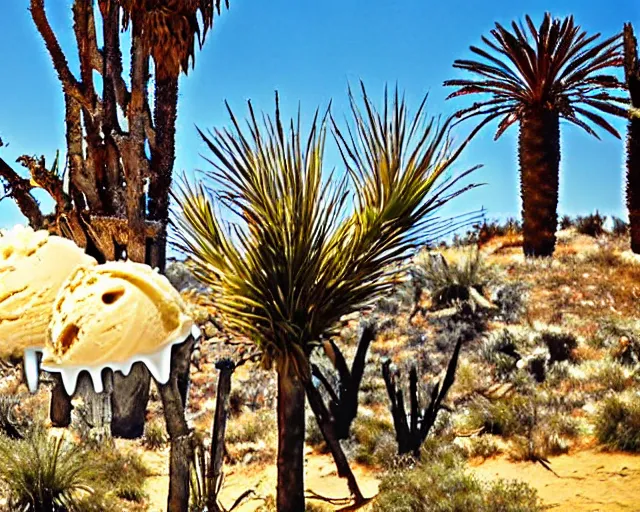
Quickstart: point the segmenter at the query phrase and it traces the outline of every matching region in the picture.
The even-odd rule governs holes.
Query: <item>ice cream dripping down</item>
[[[25,349],[42,349],[46,343],[48,326],[52,318],[53,304],[62,285],[71,274],[79,267],[91,267],[97,265],[96,260],[88,255],[72,241],[55,235],[51,235],[45,230],[34,231],[32,228],[18,225],[11,229],[3,232],[0,238],[0,360],[20,356]]]
[[[185,341],[190,335],[198,339],[200,333],[187,312],[184,302],[165,276],[146,265],[129,261],[117,261],[94,266],[77,268],[62,285],[55,299],[47,339],[42,356],[41,368],[46,371],[60,373],[66,392],[71,395],[75,390],[80,373],[86,371],[91,377],[95,391],[99,393],[103,391],[102,371],[107,368],[127,376],[136,362],[142,362],[160,384],[169,381],[172,347]],[[34,351],[25,353],[25,368],[36,367],[38,354]],[[30,389],[37,388],[37,368],[35,382],[29,381]]]

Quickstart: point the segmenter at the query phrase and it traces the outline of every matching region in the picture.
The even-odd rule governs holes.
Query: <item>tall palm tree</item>
[[[572,15],[564,20],[552,19],[548,12],[537,29],[529,16],[525,17],[529,33],[522,24],[511,23],[512,32],[497,23],[491,33],[494,41],[481,37],[488,49],[471,46],[471,51],[485,60],[456,60],[454,66],[474,75],[478,78],[449,80],[443,84],[459,88],[449,98],[471,94],[485,94],[485,99],[457,112],[460,121],[476,117],[482,118],[478,129],[493,120],[500,119],[495,137],[496,141],[513,123],[520,122],[519,153],[523,218],[524,254],[528,256],[549,256],[553,254],[556,238],[560,151],[560,119],[564,119],[582,128],[589,134],[599,138],[593,127],[598,126],[620,139],[618,132],[598,111],[626,118],[626,109],[614,103],[626,101],[610,93],[625,86],[614,76],[601,74],[602,70],[622,65],[621,41],[620,34],[595,44],[601,34],[589,35],[575,24]]]
[[[627,173],[626,196],[630,227],[630,240],[631,250],[635,253],[640,253],[640,117],[638,109],[640,108],[640,66],[638,62],[637,43],[631,23],[625,23],[623,35],[624,45],[624,60],[625,80],[629,92],[631,105],[633,109],[628,121],[627,142]]]
[[[266,116],[261,127],[250,103],[248,130],[244,131],[229,108],[233,128],[218,130],[208,136],[199,132],[213,154],[214,170],[205,173],[215,186],[215,191],[202,184],[190,185],[186,179],[177,194],[177,247],[196,262],[198,277],[213,288],[217,304],[231,330],[254,341],[261,351],[263,365],[276,368],[278,376],[278,468],[277,503],[279,512],[298,512],[304,510],[303,466],[305,385],[310,379],[309,355],[343,315],[368,306],[393,287],[394,265],[446,224],[432,215],[445,203],[473,185],[451,192],[451,187],[474,169],[447,180],[441,180],[467,143],[453,149],[448,139],[449,119],[440,126],[433,119],[422,129],[426,97],[412,121],[408,120],[405,102],[396,95],[392,104],[385,95],[384,113],[377,112],[363,88],[364,114],[349,91],[355,127],[342,131],[332,119],[333,132],[348,172],[340,180],[323,176],[327,116],[316,115],[304,140],[299,118],[283,127],[277,95],[275,117]],[[218,214],[214,213],[214,194],[218,203],[236,218],[226,229]],[[349,177],[355,198],[353,209],[348,208]]]

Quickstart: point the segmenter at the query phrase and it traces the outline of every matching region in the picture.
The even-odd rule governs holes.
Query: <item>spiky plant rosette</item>
[[[377,112],[362,86],[364,111],[349,92],[353,123],[343,131],[327,111],[322,117],[317,110],[304,141],[299,114],[285,130],[281,117],[277,93],[275,118],[263,115],[262,126],[249,102],[248,130],[243,130],[229,107],[232,127],[200,134],[215,158],[209,160],[214,170],[204,173],[214,187],[183,179],[174,195],[177,203],[173,244],[195,262],[197,277],[212,288],[217,306],[232,332],[251,339],[261,349],[264,366],[293,364],[299,375],[308,376],[308,357],[313,349],[343,315],[374,305],[375,300],[393,287],[397,264],[412,250],[453,226],[456,221],[437,218],[433,214],[452,198],[477,185],[470,185],[451,192],[452,187],[476,168],[470,169],[454,178],[443,178],[469,140],[454,148],[448,137],[450,118],[440,125],[433,118],[424,126],[426,97],[411,120],[397,90],[391,102],[386,93],[383,113]],[[323,174],[325,142],[329,122],[347,170],[342,178]],[[234,219],[222,222],[222,211]]]
[[[445,81],[443,85],[458,87],[448,98],[472,94],[486,94],[488,98],[456,113],[460,121],[479,116],[483,117],[477,129],[500,117],[495,139],[499,138],[507,128],[519,121],[529,110],[542,108],[558,112],[561,117],[599,138],[592,126],[598,126],[619,138],[618,132],[599,112],[627,118],[627,108],[616,104],[628,105],[628,97],[612,94],[625,89],[625,85],[613,75],[601,73],[606,69],[615,69],[623,64],[622,43],[620,34],[596,43],[601,34],[589,35],[575,24],[572,16],[562,19],[553,19],[547,12],[538,28],[529,16],[525,17],[527,28],[520,23],[512,22],[510,31],[498,22],[490,33],[493,40],[483,36],[482,40],[488,50],[471,45],[470,50],[484,60],[456,60],[453,66],[478,76],[478,79],[458,79]]]

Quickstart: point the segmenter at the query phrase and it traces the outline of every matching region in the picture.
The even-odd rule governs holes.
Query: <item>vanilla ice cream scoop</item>
[[[21,355],[26,348],[44,348],[47,338],[47,328],[51,319],[54,301],[62,283],[78,268],[96,265],[96,261],[70,240],[52,235],[43,230],[35,231],[31,227],[17,226],[10,230],[4,231],[0,237],[0,359]]]
[[[143,361],[157,380],[165,383],[169,378],[171,346],[184,341],[192,333],[193,322],[186,312],[186,307],[179,294],[165,277],[145,264],[119,261],[85,268],[78,268],[62,286],[55,301],[49,331],[50,335],[43,354],[42,369],[60,372],[67,392],[74,391],[78,373],[85,369],[91,374],[96,392],[102,390],[100,371],[107,367],[128,374],[135,361]]]

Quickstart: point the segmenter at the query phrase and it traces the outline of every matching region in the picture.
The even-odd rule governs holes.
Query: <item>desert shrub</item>
[[[485,483],[466,471],[463,457],[451,448],[447,450],[430,451],[429,455],[421,457],[423,461],[410,468],[400,468],[388,472],[380,483],[380,491],[373,507],[373,512],[444,512],[454,511],[477,512],[537,512],[543,509],[535,490],[523,483],[499,480]]]
[[[469,443],[465,450],[468,457],[480,457],[485,459],[491,457],[500,453],[502,450],[492,435],[481,435],[479,436],[470,438]]]
[[[612,228],[612,234],[616,236],[627,236],[629,228],[629,224],[623,220],[615,216],[612,216],[613,225]]]
[[[397,453],[397,445],[394,432],[393,425],[387,421],[373,415],[360,415],[354,421],[352,429],[355,443],[354,450],[354,457],[357,462],[369,465],[377,465],[381,464],[390,457],[394,457]]]
[[[578,343],[576,337],[570,333],[547,331],[540,334],[541,341],[548,349],[550,358],[548,362],[552,363],[570,360],[574,359],[572,352],[577,347]]]
[[[149,470],[143,462],[141,457],[136,452],[123,452],[119,450],[112,444],[107,444],[91,452],[91,456],[96,462],[99,479],[109,491],[119,498],[129,501],[142,502],[146,496],[143,489],[146,478],[150,475]]]
[[[146,424],[144,433],[143,444],[147,449],[156,450],[162,448],[166,444],[168,440],[165,427],[161,421],[156,420]]]
[[[236,387],[231,389],[229,396],[229,414],[231,418],[235,418],[241,415],[243,407],[245,403],[246,399],[244,392],[241,388]]]
[[[629,385],[629,378],[623,365],[615,361],[605,360],[599,364],[599,367],[592,377],[592,381],[593,381],[600,385],[603,389],[618,392],[624,391]]]
[[[472,429],[484,428],[484,432],[505,437],[528,433],[535,425],[537,421],[538,408],[532,397],[519,394],[515,394],[492,401],[477,399],[470,403],[467,413],[464,419],[465,428]]]
[[[605,399],[595,418],[595,435],[600,443],[611,449],[615,449],[636,452],[640,452],[640,397],[636,395],[626,401],[617,396],[611,396]]]
[[[379,299],[376,306],[376,311],[386,314],[390,315],[394,315],[398,313],[400,309],[400,302],[397,297],[393,296],[387,296]]]
[[[568,229],[574,226],[574,222],[572,218],[568,215],[564,215],[560,218],[559,222],[559,226],[561,230],[562,230]]]
[[[482,258],[478,250],[474,249],[458,262],[449,264],[441,255],[427,254],[415,263],[422,275],[431,294],[434,305],[441,307],[450,305],[457,301],[469,300],[469,288],[473,287],[481,294],[484,288],[493,279],[493,273]]]
[[[43,428],[37,428],[28,432],[23,440],[12,440],[4,435],[0,436],[0,478],[9,490],[8,503],[11,510],[54,511],[76,510],[83,493],[92,493],[96,475],[96,465],[82,448],[60,437],[49,436]]]
[[[496,377],[500,378],[504,378],[510,375],[516,368],[517,361],[521,358],[520,352],[521,348],[519,342],[509,330],[505,329],[483,341],[483,343],[480,349],[480,355],[485,361],[493,366]]]
[[[598,237],[605,233],[604,224],[606,221],[607,216],[601,216],[597,210],[595,214],[591,214],[586,216],[578,216],[575,222],[576,230],[581,234],[593,237]]]
[[[525,283],[519,282],[509,282],[499,286],[493,290],[491,300],[499,309],[498,317],[507,323],[516,323],[526,314],[527,308],[528,291],[529,287]]]
[[[275,431],[276,427],[276,420],[272,412],[263,410],[254,413],[250,412],[244,414],[241,418],[233,419],[228,423],[226,434],[226,441],[231,444],[244,443],[255,443],[266,438],[271,433]]]

